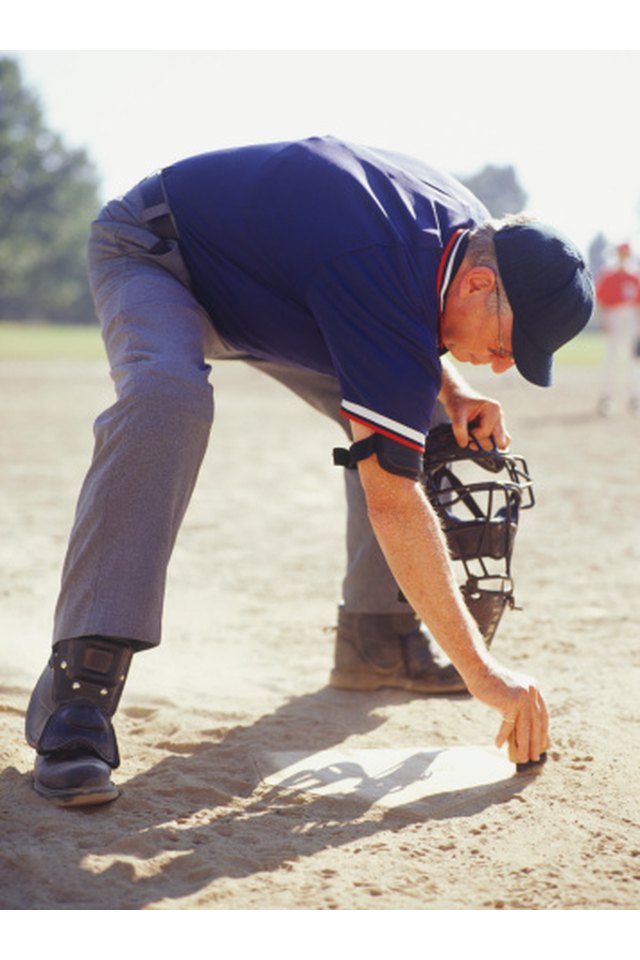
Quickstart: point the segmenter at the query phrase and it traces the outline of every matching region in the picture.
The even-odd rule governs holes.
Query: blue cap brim
[[[512,334],[512,350],[516,366],[521,375],[528,381],[538,386],[545,387],[552,385],[553,354],[541,350],[527,335],[514,319]]]

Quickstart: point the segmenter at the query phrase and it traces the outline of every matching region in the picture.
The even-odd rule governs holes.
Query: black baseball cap
[[[533,220],[504,226],[495,233],[494,240],[499,272],[513,312],[512,351],[517,369],[529,381],[540,386],[549,386],[552,381],[553,353],[577,335],[586,325],[593,314],[595,295],[591,274],[581,254],[570,240],[548,224]]]

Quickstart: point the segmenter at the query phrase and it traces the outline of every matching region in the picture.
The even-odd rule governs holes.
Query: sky
[[[103,200],[120,194],[150,172],[190,154],[247,143],[288,139],[330,133],[348,140],[411,154],[458,175],[474,174],[486,164],[513,165],[528,197],[528,210],[566,232],[584,251],[600,231],[613,243],[628,241],[640,252],[640,50],[518,50],[284,49],[280,50],[94,49],[88,40],[86,49],[34,49],[18,46],[1,52],[18,59],[26,85],[39,97],[47,125],[62,135],[68,147],[84,147],[98,170]]]

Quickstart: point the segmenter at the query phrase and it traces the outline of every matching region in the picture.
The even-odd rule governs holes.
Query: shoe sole
[[[347,673],[334,670],[330,673],[329,685],[334,688],[358,691],[375,691],[387,687],[415,692],[425,693],[433,695],[443,695],[468,692],[464,683],[444,687],[440,684],[431,684],[427,682],[404,677],[381,677],[369,675],[365,675],[361,672],[355,673]]]
[[[110,803],[119,797],[121,791],[113,784],[93,790],[59,791],[48,788],[34,782],[33,787],[34,791],[53,805],[61,807],[69,807],[92,806]]]

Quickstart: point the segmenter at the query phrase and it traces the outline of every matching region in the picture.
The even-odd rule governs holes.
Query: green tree
[[[594,278],[597,278],[605,267],[607,255],[610,245],[605,235],[600,231],[592,240],[587,251],[587,257],[590,269]]]
[[[42,319],[60,322],[93,322],[95,317],[86,277],[85,253],[88,225],[99,208],[97,175],[84,150],[68,150],[59,136],[45,125],[38,100],[23,84],[18,64],[11,57],[0,57],[0,258],[0,319]]]
[[[500,218],[507,214],[517,214],[523,210],[527,201],[527,195],[519,183],[514,166],[499,167],[492,165],[486,165],[481,171],[470,177],[460,178],[463,183],[483,202],[493,217]]]

